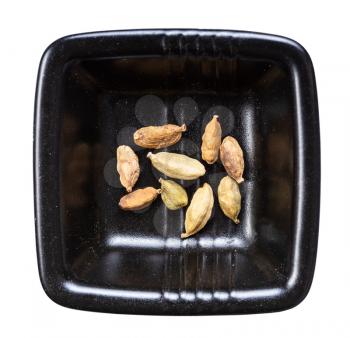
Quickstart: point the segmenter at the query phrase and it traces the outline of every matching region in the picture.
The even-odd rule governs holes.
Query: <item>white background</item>
[[[150,1],[74,1],[1,1],[0,8],[1,37],[0,42],[0,148],[0,167],[1,229],[0,242],[1,258],[0,337],[85,337],[191,337],[320,337],[350,337],[349,318],[350,252],[349,154],[350,114],[349,108],[350,88],[350,38],[349,11],[346,7],[347,1],[243,1]],[[37,68],[43,50],[58,37],[73,33],[128,28],[214,28],[247,30],[279,34],[295,39],[307,49],[313,60],[317,79],[321,126],[322,164],[322,189],[319,246],[315,276],[311,291],[302,304],[291,310],[273,314],[241,316],[188,317],[158,317],[103,314],[73,310],[56,305],[45,294],[39,282],[36,261],[34,229],[32,175],[32,139],[33,107]]]

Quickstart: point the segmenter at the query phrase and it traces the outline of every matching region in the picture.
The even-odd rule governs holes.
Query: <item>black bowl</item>
[[[305,49],[294,41],[278,36],[245,32],[200,30],[139,30],[94,33],[69,36],[58,40],[48,47],[41,60],[38,78],[35,111],[35,196],[37,247],[40,277],[44,289],[50,298],[61,305],[79,309],[120,313],[177,314],[226,314],[267,312],[287,309],[300,303],[308,292],[312,281],[316,257],[319,217],[320,165],[319,127],[316,88],[312,63]],[[189,127],[181,142],[167,149],[200,158],[199,149],[203,127],[214,113],[219,115],[224,135],[234,135],[242,145],[246,161],[245,182],[241,184],[243,203],[239,225],[235,225],[223,215],[216,200],[212,218],[200,234],[183,241],[179,236],[183,227],[184,211],[169,211],[164,207],[160,198],[148,209],[138,213],[121,211],[117,205],[120,197],[124,195],[115,168],[115,150],[118,144],[129,144],[137,151],[143,171],[136,187],[158,186],[159,173],[152,168],[145,151],[132,143],[133,130],[144,125],[185,122]],[[209,181],[216,192],[218,180],[224,175],[222,164],[207,166],[207,174],[199,180],[185,183],[190,197],[199,185]]]

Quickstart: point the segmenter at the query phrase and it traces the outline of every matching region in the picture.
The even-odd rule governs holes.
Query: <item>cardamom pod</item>
[[[172,145],[178,142],[181,138],[183,132],[186,131],[186,125],[184,124],[181,126],[170,124],[160,126],[150,126],[139,129],[134,133],[134,142],[138,145],[145,148],[156,149],[167,147]]]
[[[158,194],[160,194],[160,189],[156,189],[152,187],[147,187],[142,189],[138,189],[124,196],[120,199],[119,204],[120,208],[124,210],[141,210],[147,207],[157,198]]]
[[[220,147],[220,157],[222,164],[223,164],[228,175],[235,179],[239,184],[245,180],[243,179],[244,163],[243,152],[239,144],[236,139],[231,136],[224,137],[224,139]]]
[[[120,181],[122,185],[126,188],[127,192],[131,192],[133,187],[136,183],[138,179],[140,172],[139,161],[137,156],[129,146],[123,145],[118,147],[116,151],[117,163],[117,170],[120,176]]]
[[[185,221],[185,233],[181,233],[181,238],[186,238],[200,231],[205,226],[209,219],[211,215],[214,202],[213,191],[209,184],[204,183],[203,187],[197,189],[197,190],[194,194],[189,207],[186,212]]]
[[[201,145],[202,159],[209,164],[212,164],[216,162],[218,158],[221,141],[222,131],[221,126],[218,120],[218,115],[214,115],[211,121],[207,125],[204,133],[202,137],[202,147]]]
[[[153,166],[158,170],[169,177],[177,179],[189,180],[196,179],[201,176],[205,175],[205,168],[198,160],[194,159],[182,154],[163,152],[161,152],[154,154],[150,152],[146,155],[151,161]]]
[[[241,209],[241,196],[238,183],[235,180],[228,176],[224,176],[221,180],[218,187],[218,198],[220,206],[224,214],[232,220],[237,224],[239,223],[238,215]]]
[[[186,191],[182,186],[175,182],[171,180],[165,180],[161,178],[160,177],[159,181],[161,184],[161,197],[164,203],[168,209],[172,210],[176,210],[181,208],[187,205],[188,203],[188,197]]]

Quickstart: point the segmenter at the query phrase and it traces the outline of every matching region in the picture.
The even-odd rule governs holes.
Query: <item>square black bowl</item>
[[[43,288],[51,299],[64,306],[87,310],[121,313],[172,314],[226,314],[268,312],[287,309],[300,303],[308,292],[312,281],[317,249],[320,184],[320,154],[317,97],[312,63],[305,49],[294,41],[278,36],[246,32],[202,30],[139,30],[94,33],[69,36],[58,40],[48,47],[42,58],[38,77],[35,110],[35,142],[34,147],[36,236],[39,270]],[[222,213],[215,202],[213,217],[199,234],[186,240],[178,238],[183,226],[184,211],[167,211],[160,198],[148,209],[138,213],[126,212],[119,209],[117,203],[124,192],[115,171],[115,150],[118,144],[130,144],[139,155],[142,173],[136,187],[158,186],[159,173],[153,170],[144,150],[135,146],[132,141],[133,130],[144,125],[186,122],[188,129],[180,143],[168,149],[200,158],[199,146],[204,125],[214,113],[219,115],[224,135],[234,135],[241,143],[246,160],[245,182],[241,185],[243,202],[239,225],[233,225]],[[225,173],[220,163],[207,167],[207,174],[199,180],[184,183],[190,196],[199,185],[209,181],[215,192],[219,180]]]

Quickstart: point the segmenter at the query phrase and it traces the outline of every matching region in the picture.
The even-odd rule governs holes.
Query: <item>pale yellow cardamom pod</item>
[[[117,163],[117,170],[120,176],[120,180],[121,184],[125,187],[128,192],[131,192],[133,187],[136,183],[139,177],[140,172],[139,161],[137,156],[129,146],[123,145],[118,147],[116,151]]]
[[[201,176],[205,175],[205,168],[198,160],[194,159],[182,154],[163,152],[161,152],[154,154],[150,152],[146,155],[151,161],[153,166],[158,170],[169,177],[177,179],[190,180],[196,179]]]
[[[203,187],[197,189],[186,212],[185,221],[185,233],[181,233],[181,238],[186,238],[197,233],[205,226],[209,219],[211,215],[214,202],[213,191],[209,184],[204,183]]]
[[[182,186],[175,182],[171,180],[165,180],[161,178],[160,177],[159,181],[161,184],[161,197],[164,203],[168,209],[172,210],[176,210],[181,208],[187,205],[188,203],[188,197],[186,191]]]
[[[201,145],[202,159],[209,164],[214,164],[217,160],[219,155],[219,151],[221,143],[222,131],[221,126],[218,120],[218,115],[214,115],[211,121],[207,125],[204,133],[202,137],[202,147]]]
[[[157,198],[158,194],[160,194],[160,189],[156,189],[152,187],[147,187],[142,189],[138,189],[124,196],[120,199],[119,204],[120,208],[124,210],[141,210],[147,207]]]
[[[181,138],[183,132],[186,131],[186,125],[184,124],[181,126],[170,124],[160,126],[150,126],[139,129],[134,133],[134,142],[138,145],[145,148],[155,149],[164,148],[172,145],[178,142]]]
[[[220,157],[221,161],[225,168],[228,175],[235,179],[239,183],[244,181],[243,175],[244,169],[244,163],[243,152],[239,144],[236,139],[231,136],[224,137],[224,139],[220,147]]]
[[[239,222],[238,215],[241,209],[241,196],[238,183],[235,180],[228,176],[224,176],[221,180],[218,187],[218,198],[220,206],[225,215],[235,222],[237,225]]]

